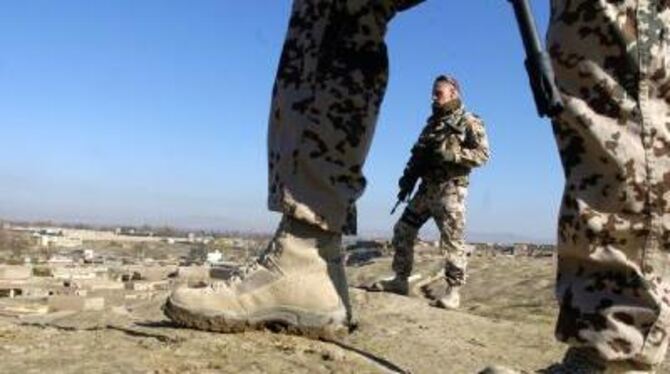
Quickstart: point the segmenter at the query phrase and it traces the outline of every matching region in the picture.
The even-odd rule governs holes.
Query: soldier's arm
[[[433,124],[429,122],[423,129],[418,139],[411,149],[411,155],[408,161],[406,169],[416,169],[424,160],[426,153],[430,151],[434,146],[436,136],[436,132]]]
[[[405,201],[411,194],[419,178],[419,173],[417,169],[417,165],[414,153],[413,153],[406,165],[402,175],[398,182],[399,191],[397,195],[398,201]]]
[[[403,200],[410,195],[422,172],[422,169],[425,165],[426,153],[430,146],[429,144],[432,132],[432,127],[429,123],[423,130],[419,138],[412,148],[410,157],[406,165],[402,176],[398,182],[400,190],[398,196],[398,200]]]
[[[418,179],[418,171],[422,162],[423,155],[425,154],[425,146],[419,141],[415,143],[411,151],[411,155],[405,166],[401,180]]]
[[[470,116],[466,130],[466,135],[464,140],[458,150],[455,156],[455,162],[468,167],[477,167],[486,163],[490,156],[489,144],[483,121],[479,118],[475,116]]]

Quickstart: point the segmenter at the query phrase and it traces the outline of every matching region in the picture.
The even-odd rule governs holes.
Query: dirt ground
[[[366,373],[389,372],[434,373],[475,373],[490,364],[506,365],[529,372],[547,366],[560,358],[565,348],[553,340],[554,301],[552,297],[553,271],[552,258],[473,257],[468,285],[464,288],[462,310],[455,312],[432,308],[421,298],[367,292],[352,286],[351,292],[359,324],[356,331],[335,341],[321,341],[269,332],[249,332],[242,334],[217,334],[178,328],[169,323],[160,310],[165,294],[137,304],[94,312],[20,320],[0,318],[0,373],[326,373]],[[348,268],[351,286],[361,285],[390,273],[390,259],[384,257],[371,264]],[[436,265],[434,256],[418,256],[417,273],[424,274]]]

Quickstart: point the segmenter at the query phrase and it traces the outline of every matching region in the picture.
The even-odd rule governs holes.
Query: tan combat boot
[[[454,285],[450,285],[448,280],[444,276],[443,271],[426,280],[420,287],[423,296],[430,300],[430,305],[435,307],[452,310],[460,308],[460,286]]]
[[[285,216],[266,252],[252,265],[241,269],[238,274],[221,285],[214,285],[207,288],[181,288],[174,291],[164,306],[165,314],[178,324],[198,329],[223,332],[235,332],[272,325],[284,326],[291,332],[313,335],[327,335],[344,330],[347,326],[350,315],[348,292],[340,234],[324,231],[312,225]]]
[[[409,282],[407,277],[397,275],[392,278],[380,280],[374,283],[366,289],[369,291],[378,292],[387,292],[394,293],[405,296],[409,294]]]
[[[440,308],[452,310],[460,308],[460,287],[452,286],[448,286],[445,293],[441,298],[434,300],[430,305]]]

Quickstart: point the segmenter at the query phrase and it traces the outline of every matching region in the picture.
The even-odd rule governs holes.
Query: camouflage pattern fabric
[[[430,116],[418,140],[412,148],[410,159],[405,168],[403,177],[409,174],[414,175],[426,181],[441,183],[453,178],[461,178],[466,185],[471,169],[482,165],[489,160],[489,145],[483,121],[477,116],[467,111],[461,103],[457,101],[457,106],[444,114]]]
[[[394,228],[393,244],[395,251],[392,267],[397,276],[407,277],[411,274],[413,262],[413,248],[420,228],[429,218],[433,218],[440,232],[440,245],[445,257],[445,277],[450,286],[459,286],[465,283],[467,260],[467,251],[464,240],[465,214],[465,205],[467,194],[467,185],[463,179],[457,178],[440,183],[432,182],[423,182],[398,221]]]
[[[364,190],[366,182],[361,170],[369,147],[388,77],[387,53],[384,38],[389,20],[398,12],[423,0],[370,1],[366,0],[295,0],[274,86],[268,136],[269,178],[268,208],[317,225],[328,231],[355,233],[355,215],[354,204]]]
[[[629,361],[643,366],[661,363],[667,350],[670,316],[670,111],[669,49],[670,1],[653,0],[553,0],[548,44],[566,109],[554,122],[554,130],[564,169],[566,181],[559,222],[558,269],[556,292],[561,307],[555,335],[570,345],[592,347],[606,360]]]

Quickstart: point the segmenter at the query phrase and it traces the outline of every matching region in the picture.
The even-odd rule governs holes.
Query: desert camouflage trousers
[[[447,182],[437,183],[423,182],[405,209],[401,217],[394,227],[394,233],[392,243],[395,250],[392,267],[397,276],[409,277],[412,271],[414,256],[414,246],[420,229],[429,219],[433,218],[440,232],[440,247],[445,258],[445,266],[444,273],[447,283],[451,286],[462,286],[466,282],[467,253],[464,240],[465,214],[465,205],[467,194],[467,187],[458,180],[451,180]]]
[[[362,194],[366,184],[362,169],[369,148],[388,77],[387,51],[384,42],[387,24],[395,12],[394,1],[342,0],[295,0],[273,90],[268,139],[269,177],[269,208],[315,224],[326,230],[337,232],[354,233],[356,229],[354,203]]]
[[[554,131],[567,181],[559,217],[557,295],[561,309],[555,335],[570,345],[595,348],[603,358],[646,365],[661,362],[667,349],[670,318],[670,115],[669,49],[670,2],[659,0],[553,0],[547,44],[567,108],[554,122]],[[385,1],[342,0],[295,0],[273,95],[269,134],[269,208],[337,232],[345,230],[352,207],[366,183],[361,172],[387,82],[387,57],[383,37],[393,12],[384,7]],[[344,23],[341,5],[362,10],[351,12]]]
[[[554,122],[554,130],[564,169],[566,180],[559,221],[557,292],[560,310],[556,331],[557,338],[572,345],[594,348],[604,359],[633,362],[643,367],[661,362],[667,350],[670,316],[670,72],[670,2],[658,0],[581,0],[575,1],[553,0],[548,44],[566,109]]]

